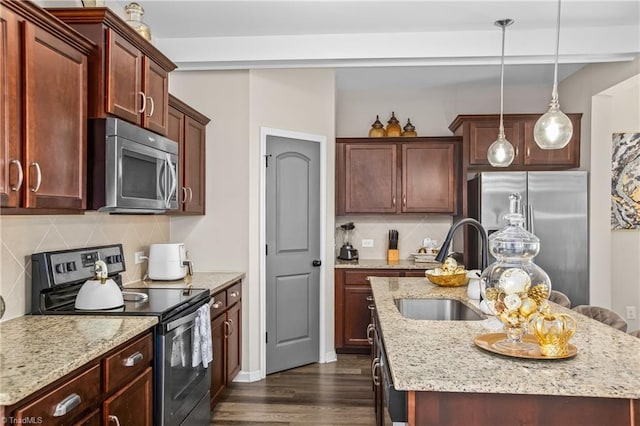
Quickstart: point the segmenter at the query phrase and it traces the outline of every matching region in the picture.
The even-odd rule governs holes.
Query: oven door
[[[137,212],[150,212],[156,213],[178,208],[177,198],[177,155],[119,136],[108,136],[107,141],[107,154],[105,196],[105,207],[99,209],[100,211]]]
[[[201,361],[196,367],[192,367],[193,337],[193,330],[198,309],[202,303],[191,308],[184,314],[158,327],[158,356],[156,360],[157,375],[156,386],[156,420],[155,424],[165,426],[182,425],[188,417],[193,419],[192,413],[210,390],[210,369],[203,367]],[[211,423],[207,417],[207,422],[201,424],[207,426]],[[192,422],[193,426],[199,426]]]

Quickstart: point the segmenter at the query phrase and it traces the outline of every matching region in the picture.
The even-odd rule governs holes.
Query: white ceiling
[[[344,1],[199,0],[138,0],[145,10],[143,21],[150,26],[154,44],[183,70],[272,68],[283,67],[332,67],[337,69],[338,88],[363,89],[391,84],[418,87],[495,79],[498,71],[502,31],[492,23],[498,19],[511,18],[516,21],[506,33],[506,82],[552,82],[555,46],[557,2],[553,0],[385,1],[358,0]],[[588,63],[629,60],[640,54],[640,0],[563,0],[560,51],[560,79],[564,78]],[[127,0],[106,0],[107,5],[122,15]],[[40,0],[44,6],[78,4],[78,0]]]

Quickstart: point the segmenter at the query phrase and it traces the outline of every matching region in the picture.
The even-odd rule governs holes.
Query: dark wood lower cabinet
[[[75,423],[74,426],[102,426],[102,421],[101,414],[100,410],[95,410],[86,416]]]
[[[242,285],[241,281],[236,281],[213,295],[213,304],[211,309],[213,354],[213,360],[211,364],[211,374],[210,405],[213,410],[222,393],[233,380],[241,369],[242,309],[241,301]]]
[[[555,426],[565,425],[598,426],[606,425],[629,426],[638,424],[640,402],[638,400],[538,395],[451,393],[427,392],[408,392],[409,425],[429,426],[434,425],[464,426],[505,425],[536,425]]]
[[[370,353],[371,346],[367,338],[367,327],[371,322],[371,312],[369,306],[372,302],[367,299],[371,294],[370,285],[368,281],[368,276],[389,277],[418,276],[424,277],[424,269],[378,269],[350,268],[336,268],[334,277],[335,293],[335,348],[337,353]]]
[[[152,406],[153,398],[152,375],[152,368],[149,367],[140,375],[123,388],[106,400],[103,405],[103,424],[106,425],[148,426],[152,425],[152,417],[153,413]]]

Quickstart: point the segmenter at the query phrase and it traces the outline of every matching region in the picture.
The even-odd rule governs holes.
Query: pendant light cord
[[[500,116],[499,131],[499,135],[501,138],[505,138],[504,128],[503,121],[503,99],[504,77],[504,66],[505,44],[505,37],[506,25],[502,25],[502,40],[501,63],[501,75],[500,86],[501,84],[500,93]]]
[[[558,67],[559,51],[560,29],[561,5],[561,0],[558,0],[557,16],[556,27],[557,31],[556,32],[556,48],[555,55],[554,78],[554,82],[552,90],[552,103],[558,103],[558,93],[557,89],[558,75]]]

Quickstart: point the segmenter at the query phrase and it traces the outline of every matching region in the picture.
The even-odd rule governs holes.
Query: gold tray
[[[499,354],[518,358],[535,359],[543,359],[547,360],[552,359],[564,359],[574,357],[577,353],[577,348],[571,344],[568,345],[568,350],[567,354],[556,357],[541,355],[538,342],[535,336],[528,334],[523,337],[523,342],[534,344],[534,349],[521,351],[504,349],[496,346],[496,343],[506,339],[506,333],[490,333],[481,335],[475,337],[474,342],[478,347],[491,352]]]

